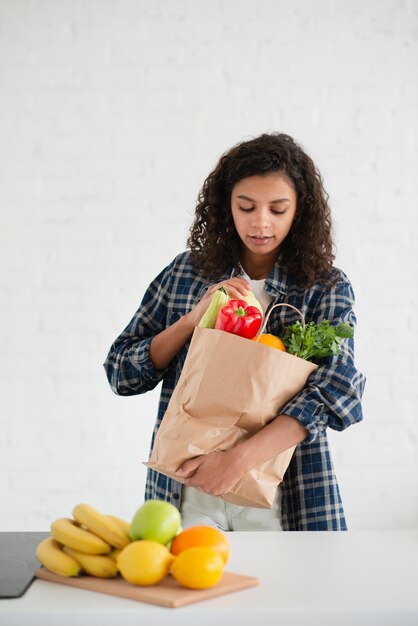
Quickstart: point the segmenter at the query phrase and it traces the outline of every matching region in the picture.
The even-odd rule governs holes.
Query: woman
[[[113,391],[120,395],[142,394],[163,381],[157,420],[153,440],[181,372],[191,336],[207,308],[213,292],[223,284],[232,298],[240,298],[252,287],[265,310],[274,303],[287,302],[300,310],[308,321],[327,319],[333,324],[347,322],[354,327],[356,322],[353,310],[354,296],[350,282],[343,272],[334,267],[330,212],[321,177],[312,160],[292,138],[285,134],[271,133],[239,144],[223,155],[204,183],[198,198],[195,217],[188,241],[189,250],[177,256],[150,285],[134,317],[112,346],[104,365]],[[325,359],[309,378],[304,389],[283,408],[281,414],[254,435],[231,450],[215,452],[189,460],[176,473],[186,480],[184,485],[152,470],[148,474],[146,497],[168,500],[180,508],[184,526],[201,523],[217,525],[224,530],[346,530],[346,523],[338,486],[331,461],[326,432],[327,426],[339,431],[362,419],[361,400],[365,378],[355,369],[352,339],[344,342],[342,354]],[[222,498],[250,468],[298,444],[271,511],[227,504]],[[294,313],[286,307],[278,307],[271,315],[266,332],[280,336],[286,326],[294,322]]]

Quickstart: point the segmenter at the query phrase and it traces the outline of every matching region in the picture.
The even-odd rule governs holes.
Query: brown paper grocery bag
[[[215,451],[229,449],[239,441],[252,435],[279,414],[283,406],[304,387],[309,375],[318,367],[311,362],[259,343],[216,329],[196,328],[194,332],[182,372],[157,433],[149,461],[145,465],[180,482],[185,480],[175,475],[176,470],[188,459]],[[282,480],[294,451],[293,447],[256,467],[243,477],[230,492],[222,496],[226,501],[244,506],[272,508],[277,487]]]

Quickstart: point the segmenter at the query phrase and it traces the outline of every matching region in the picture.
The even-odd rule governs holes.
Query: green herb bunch
[[[299,357],[309,361],[315,361],[321,358],[335,355],[341,353],[340,346],[344,339],[352,337],[354,333],[353,328],[347,323],[343,323],[333,326],[327,320],[323,320],[319,325],[312,321],[304,326],[298,321],[292,325],[287,327],[282,339],[288,353]]]

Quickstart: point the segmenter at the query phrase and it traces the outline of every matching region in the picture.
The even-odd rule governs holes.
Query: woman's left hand
[[[245,469],[239,461],[239,457],[235,454],[233,449],[225,451],[217,451],[188,460],[177,470],[176,474],[186,479],[184,483],[187,486],[194,487],[204,492],[214,496],[220,496],[230,491],[242,477],[245,473]]]

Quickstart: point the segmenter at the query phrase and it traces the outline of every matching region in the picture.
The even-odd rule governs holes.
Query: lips
[[[250,234],[249,239],[256,245],[264,245],[269,242],[272,238],[271,236],[257,236],[259,235],[251,236]]]

